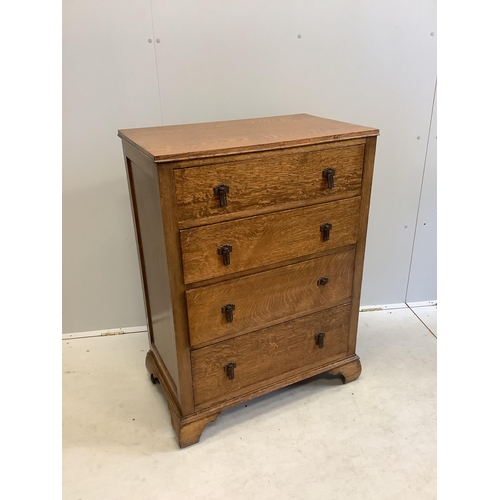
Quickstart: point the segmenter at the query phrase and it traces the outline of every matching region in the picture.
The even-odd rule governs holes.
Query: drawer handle
[[[327,168],[322,171],[323,178],[326,178],[328,183],[328,189],[333,189],[334,187],[334,183],[335,169],[331,168]]]
[[[218,248],[218,254],[222,255],[223,261],[223,265],[227,267],[230,263],[230,252],[232,252],[232,245],[228,244],[226,244],[219,247]]]
[[[227,195],[229,192],[229,186],[224,184],[221,184],[215,187],[214,188],[214,192],[215,196],[219,198],[220,203],[220,207],[226,207],[227,205]]]
[[[325,333],[323,332],[319,332],[321,333],[317,333],[314,338],[316,343],[319,347],[319,348],[323,348],[324,347],[324,343]]]
[[[236,368],[236,364],[235,362],[231,362],[224,366],[224,370],[229,380],[233,380],[234,378],[234,369]]]
[[[323,234],[323,241],[328,241],[330,237],[330,232],[332,228],[332,224],[330,223],[325,223],[320,226],[320,230]]]
[[[222,312],[225,313],[226,317],[226,320],[228,323],[233,321],[233,312],[235,309],[235,305],[233,304],[227,304],[222,307]]]
[[[329,278],[327,277],[321,277],[321,278],[317,280],[317,285],[320,286],[324,286],[329,283]]]

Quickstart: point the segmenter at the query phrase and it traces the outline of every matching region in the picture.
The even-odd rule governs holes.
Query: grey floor
[[[360,314],[357,352],[363,365],[363,373],[357,381],[344,385],[338,380],[316,377],[223,412],[217,420],[207,426],[198,444],[179,451],[175,440],[165,399],[159,387],[151,384],[143,362],[149,345],[145,333],[63,341],[63,500],[154,499],[217,499],[408,500],[436,499],[436,342],[437,306],[364,312]]]

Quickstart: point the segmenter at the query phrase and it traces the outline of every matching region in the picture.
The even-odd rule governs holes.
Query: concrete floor
[[[436,498],[436,337],[436,307],[414,312],[409,308],[364,312],[360,316],[357,351],[363,365],[363,373],[357,381],[344,385],[338,381],[319,376],[225,411],[217,420],[207,426],[198,444],[179,451],[174,437],[166,402],[159,385],[152,385],[144,365],[148,344],[146,333],[63,341],[63,500],[247,499],[350,500],[428,500]]]

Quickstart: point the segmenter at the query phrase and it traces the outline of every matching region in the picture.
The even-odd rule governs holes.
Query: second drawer
[[[191,346],[209,343],[220,339],[245,333],[258,329],[308,313],[320,310],[345,302],[350,299],[352,285],[355,251],[351,250],[290,265],[245,277],[186,291]]]
[[[331,250],[356,243],[358,234],[360,197],[342,200],[220,223],[180,231],[184,277],[185,284],[209,279],[284,261]]]

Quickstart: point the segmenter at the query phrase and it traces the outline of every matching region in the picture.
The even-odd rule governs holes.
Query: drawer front
[[[351,296],[355,251],[351,250],[290,265],[244,277],[186,291],[191,346],[212,342],[220,338],[243,334],[303,315],[324,309],[348,301]]]
[[[321,252],[356,243],[357,238],[360,197],[350,199],[252,217],[180,231],[185,284],[233,273]]]
[[[179,220],[182,221],[242,211],[246,209],[310,199],[318,199],[326,201],[360,195],[364,152],[364,145],[357,145],[326,150],[265,158],[243,162],[178,169],[174,171],[175,187]],[[335,172],[327,172],[331,168]]]
[[[340,306],[218,343],[192,352],[192,367],[195,401],[196,405],[228,399],[263,386],[292,372],[316,366],[347,356],[350,309],[350,303]],[[324,334],[323,339],[316,337],[319,333]],[[233,362],[235,366],[231,369]]]

